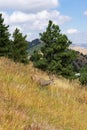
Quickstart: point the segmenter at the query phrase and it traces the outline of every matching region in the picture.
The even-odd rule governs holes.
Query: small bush
[[[79,79],[79,81],[80,81],[82,85],[87,85],[87,73],[83,73]]]
[[[80,71],[81,77],[79,78],[79,82],[80,81],[82,85],[87,85],[87,65],[83,67]]]

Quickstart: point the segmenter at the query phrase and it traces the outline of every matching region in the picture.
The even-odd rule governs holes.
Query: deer
[[[31,76],[31,79],[41,86],[42,87],[48,86],[51,85],[55,85],[53,76],[51,75],[47,75],[49,76],[49,80],[43,79],[45,78],[41,78],[37,75],[33,75],[35,76]]]

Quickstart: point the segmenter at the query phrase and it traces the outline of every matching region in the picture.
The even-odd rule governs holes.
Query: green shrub
[[[81,77],[79,78],[79,82],[80,81],[82,85],[87,85],[87,65],[83,67],[80,71]]]

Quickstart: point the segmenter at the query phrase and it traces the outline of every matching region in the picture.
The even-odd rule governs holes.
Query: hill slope
[[[87,55],[87,48],[83,48],[78,46],[73,46],[75,47],[70,47],[71,49],[81,52],[79,53],[84,53],[82,54]]]
[[[48,75],[45,73],[39,70],[35,69],[31,62],[29,65],[25,66],[21,64],[17,64],[5,58],[0,58],[0,130],[87,130],[87,90],[83,89],[81,89],[79,84],[78,81],[70,82],[69,81],[59,77],[59,78],[54,77],[55,83],[55,85],[42,88],[37,83],[37,82],[31,80],[31,76],[37,75],[39,77],[43,76],[42,77],[46,79],[48,79]]]

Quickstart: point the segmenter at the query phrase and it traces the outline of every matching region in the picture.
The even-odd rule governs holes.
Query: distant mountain
[[[30,42],[29,43],[28,49],[29,55],[32,55],[35,50],[40,50],[41,47],[45,45],[45,43],[39,39],[35,39]]]
[[[31,48],[38,45],[44,43],[39,39],[35,39],[30,42],[29,43],[29,48]]]
[[[75,47],[77,46],[80,47],[87,49],[87,43],[71,43],[73,44],[70,46]]]
[[[81,48],[82,47],[87,49],[87,43],[83,43],[85,44],[81,44]]]

